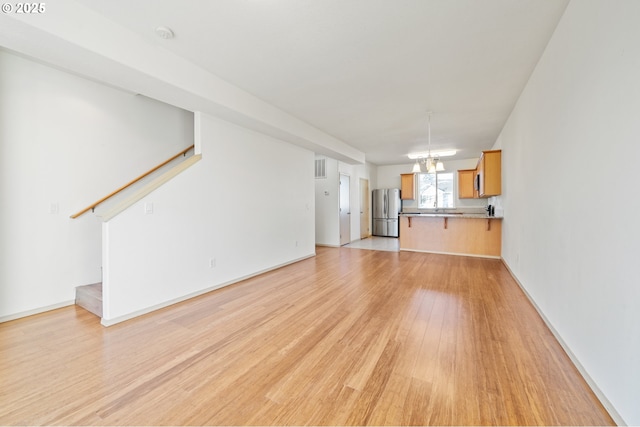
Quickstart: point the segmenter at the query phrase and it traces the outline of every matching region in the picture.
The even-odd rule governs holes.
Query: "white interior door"
[[[340,188],[339,192],[340,208],[339,220],[340,224],[340,246],[350,243],[350,178],[348,175],[340,174]]]

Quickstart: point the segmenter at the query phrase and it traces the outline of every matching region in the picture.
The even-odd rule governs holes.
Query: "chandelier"
[[[433,153],[431,151],[431,112],[428,112],[428,151],[425,157],[424,153],[409,153],[408,158],[416,160],[411,173],[420,173],[424,170],[428,173],[433,173],[443,171],[445,170],[443,163],[440,159],[440,157],[447,156],[451,156],[456,154],[456,150],[445,151],[447,152]]]

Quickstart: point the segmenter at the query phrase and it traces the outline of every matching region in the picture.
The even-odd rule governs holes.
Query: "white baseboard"
[[[566,343],[548,319],[522,284],[515,275],[505,260],[501,258],[503,264],[507,269],[511,276],[521,289],[561,346],[581,375],[617,425],[622,426],[626,426],[627,424],[606,396],[600,389],[594,380],[593,380]]]
[[[26,311],[5,316],[0,317],[0,323],[8,322],[14,320],[38,314],[57,309],[69,306],[75,304],[75,300],[69,300],[71,301],[66,301],[55,304]]]
[[[152,312],[199,296],[207,293],[242,281],[283,267],[316,256],[315,252],[313,253],[260,271],[244,276],[240,277],[224,283],[219,284],[179,297],[153,306],[111,319],[102,318],[101,323],[103,326],[108,327]]]

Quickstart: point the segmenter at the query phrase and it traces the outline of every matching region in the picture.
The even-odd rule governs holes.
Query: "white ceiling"
[[[377,164],[411,163],[405,155],[411,151],[425,151],[427,147],[427,110],[432,111],[432,149],[459,149],[458,158],[478,157],[481,150],[492,146],[554,30],[569,0],[173,0],[80,0],[82,4],[139,35],[151,43],[163,47],[242,89],[364,152],[368,161]],[[177,36],[171,40],[162,40],[153,33],[159,25],[169,26]]]

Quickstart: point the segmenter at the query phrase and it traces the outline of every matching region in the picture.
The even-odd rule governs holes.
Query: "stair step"
[[[93,284],[76,287],[76,295],[75,304],[102,318],[102,282]]]

